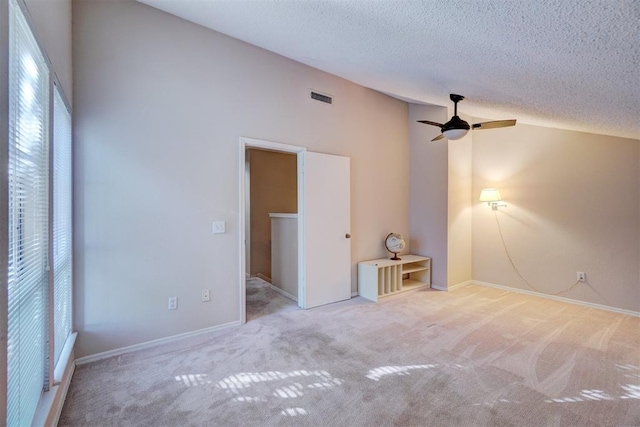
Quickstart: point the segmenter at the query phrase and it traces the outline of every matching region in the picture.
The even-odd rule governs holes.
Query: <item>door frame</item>
[[[239,208],[238,213],[239,219],[238,223],[239,249],[239,283],[240,319],[242,323],[246,323],[246,216],[245,212],[246,204],[246,179],[247,149],[257,149],[294,154],[297,156],[297,182],[298,238],[298,306],[306,309],[305,276],[305,265],[304,222],[305,218],[304,211],[304,154],[307,150],[306,147],[292,145],[245,137],[239,137]]]

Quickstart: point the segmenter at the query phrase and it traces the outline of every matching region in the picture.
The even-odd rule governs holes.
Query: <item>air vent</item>
[[[329,104],[333,104],[333,98],[330,96],[313,91],[311,91],[310,94],[311,98],[315,100]]]

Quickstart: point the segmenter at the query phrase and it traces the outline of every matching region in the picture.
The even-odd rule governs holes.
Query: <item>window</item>
[[[46,380],[47,337],[46,332],[47,316],[45,310],[48,285],[47,259],[48,253],[48,155],[49,140],[48,136],[49,72],[42,54],[18,6],[12,0],[10,4],[9,107],[9,203],[8,300],[8,337],[7,342],[8,388],[7,425],[30,425]]]
[[[54,126],[53,139],[53,231],[52,235],[53,245],[53,313],[54,335],[54,365],[57,365],[66,341],[71,333],[71,319],[72,301],[71,296],[72,268],[72,187],[71,116],[57,86],[54,92],[53,121]]]
[[[12,426],[31,425],[43,392],[53,383],[54,375],[51,371],[57,364],[66,365],[66,357],[62,357],[66,342],[73,342],[71,333],[72,245],[71,116],[61,91],[53,85],[50,70],[17,0],[9,0],[9,104],[8,167],[8,254],[7,425]]]

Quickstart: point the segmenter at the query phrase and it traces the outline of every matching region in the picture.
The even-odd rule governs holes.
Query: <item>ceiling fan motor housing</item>
[[[441,130],[444,132],[448,130],[459,129],[470,130],[470,126],[469,123],[462,119],[458,116],[454,115],[451,119],[442,126]]]
[[[449,130],[470,130],[470,125],[464,120],[460,118],[457,114],[457,103],[465,99],[464,96],[456,94],[450,94],[450,98],[454,103],[454,116],[447,122],[443,125],[441,129],[443,133]]]

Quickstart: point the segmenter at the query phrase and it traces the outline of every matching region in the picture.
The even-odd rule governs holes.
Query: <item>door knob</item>
[[[348,232],[346,235],[345,233],[345,238],[349,239],[350,237],[351,239],[351,236]]]

